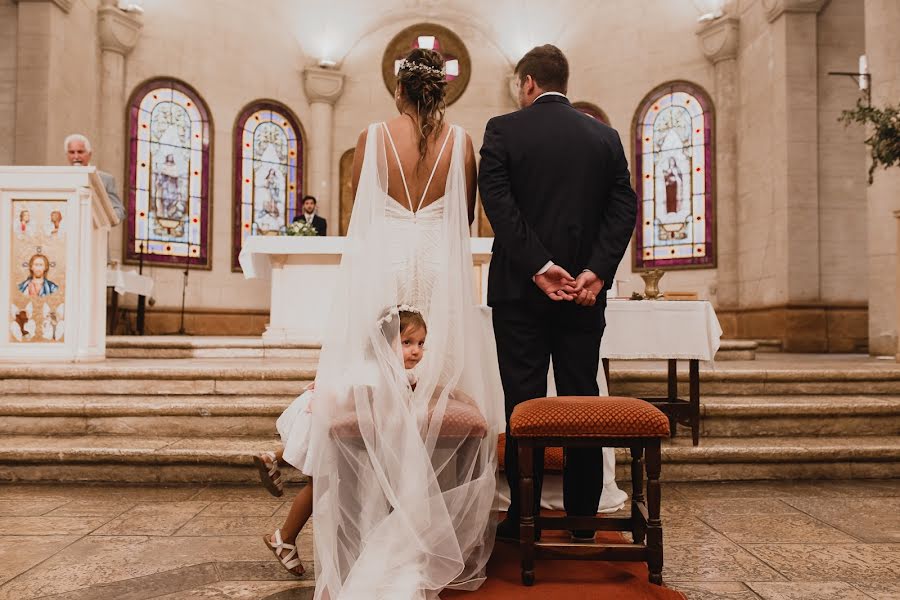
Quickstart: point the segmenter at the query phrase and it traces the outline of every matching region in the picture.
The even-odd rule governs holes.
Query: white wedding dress
[[[314,506],[316,599],[398,600],[436,598],[442,589],[476,589],[484,581],[486,564],[492,550],[496,512],[494,508],[497,434],[504,423],[503,395],[491,325],[475,302],[466,202],[463,129],[453,126],[441,141],[440,153],[452,153],[443,197],[425,206],[409,197],[404,174],[405,206],[388,195],[388,158],[400,162],[385,124],[369,126],[363,165],[316,380],[316,397],[307,462],[314,478]],[[397,352],[398,326],[397,305],[412,305],[423,313],[428,329],[424,358],[416,368],[418,380],[413,391]]]

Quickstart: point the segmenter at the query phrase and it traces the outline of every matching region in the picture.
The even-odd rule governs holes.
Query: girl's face
[[[424,345],[427,333],[422,327],[408,326],[400,335],[402,354],[404,364],[404,368],[408,370],[414,368],[422,359],[424,352]]]

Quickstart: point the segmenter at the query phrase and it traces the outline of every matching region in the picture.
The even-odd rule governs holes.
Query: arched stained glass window
[[[273,101],[259,101],[247,106],[239,115],[234,130],[234,235],[232,269],[239,270],[238,255],[245,239],[251,235],[279,235],[299,211],[298,199],[302,197],[302,138],[298,121],[287,107]]]
[[[194,89],[182,82],[167,77],[146,82],[134,91],[129,102],[128,125],[129,136],[128,153],[126,248],[126,262],[138,262],[142,256],[145,263],[173,266],[211,268],[210,242],[211,205],[210,200],[211,130],[209,111]]]
[[[634,265],[636,269],[676,267],[715,267],[714,117],[712,104],[707,93],[698,86],[685,82],[671,82],[658,87],[643,100],[636,114],[633,128],[635,153],[633,162],[639,206],[634,253]]]

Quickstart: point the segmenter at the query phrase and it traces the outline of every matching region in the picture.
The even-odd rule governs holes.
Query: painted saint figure
[[[59,286],[47,278],[50,266],[50,261],[44,254],[35,254],[30,259],[28,265],[29,273],[29,277],[22,282],[18,286],[19,291],[30,297],[43,297],[55,293],[59,288]]]
[[[47,231],[49,235],[56,237],[60,237],[60,233],[63,231],[61,227],[61,223],[63,218],[61,211],[57,210],[53,210],[50,214],[50,218],[51,224]]]
[[[30,212],[28,209],[24,209],[19,212],[19,218],[17,223],[15,223],[14,228],[15,232],[20,236],[31,234],[32,228],[30,221]]]
[[[282,216],[281,207],[283,200],[283,193],[279,173],[271,167],[263,181],[263,186],[257,186],[258,202],[260,207],[256,215],[255,223],[260,233],[276,232],[285,224]]]
[[[669,157],[669,167],[663,171],[663,178],[665,186],[666,200],[666,213],[674,213],[678,212],[681,198],[683,191],[683,177],[674,157]]]
[[[179,191],[179,175],[173,154],[167,154],[164,163],[155,175],[155,183],[156,191],[155,195],[156,213],[157,219],[171,219],[180,220],[183,215],[183,204]]]

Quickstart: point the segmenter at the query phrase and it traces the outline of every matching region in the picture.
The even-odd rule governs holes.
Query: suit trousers
[[[583,307],[568,301],[554,302],[537,291],[524,300],[493,304],[492,316],[505,402],[507,422],[507,434],[504,460],[511,501],[507,516],[518,520],[520,503],[518,480],[518,444],[509,435],[509,419],[515,406],[527,400],[546,396],[549,363],[552,356],[555,380],[558,396],[595,396],[600,393],[597,382],[600,343],[605,325],[605,299],[592,307]],[[602,490],[603,474],[602,448],[570,448],[565,450],[563,475],[564,507],[569,516],[595,516]],[[535,515],[539,508],[543,478],[543,450],[535,449],[534,465],[535,491]]]

